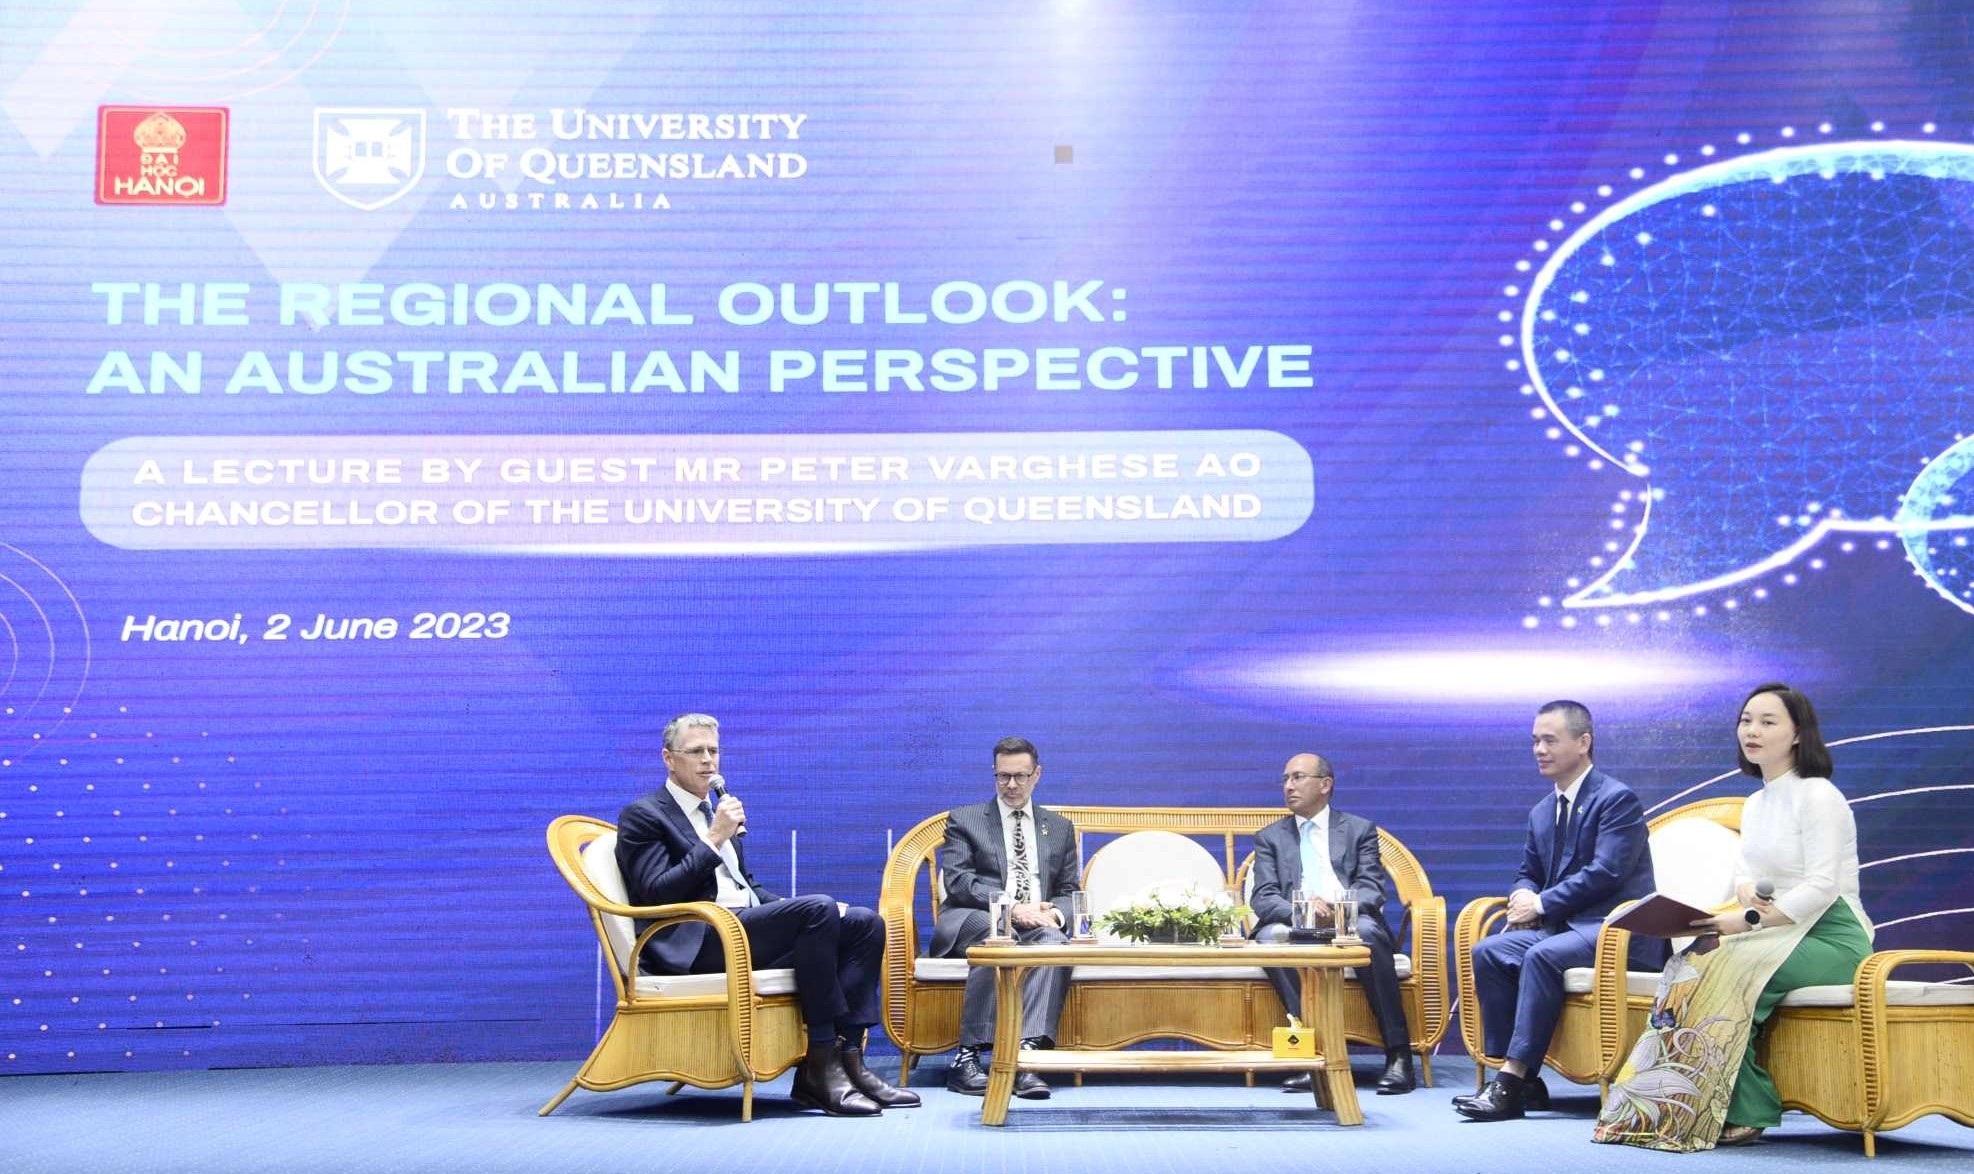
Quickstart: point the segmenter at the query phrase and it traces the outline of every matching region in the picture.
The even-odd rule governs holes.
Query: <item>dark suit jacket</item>
[[[935,927],[931,950],[936,957],[951,949],[969,910],[987,910],[993,892],[1013,889],[1006,883],[1002,819],[997,798],[984,803],[955,808],[950,812],[940,853],[941,875],[945,896]],[[1074,827],[1067,818],[1033,804],[1037,836],[1031,848],[1037,864],[1038,901],[1055,902],[1079,887]]]
[[[664,786],[626,806],[619,815],[616,858],[631,904],[644,906],[715,900],[720,854],[701,837]],[[702,923],[688,923],[661,930],[647,945],[641,960],[646,971],[661,974],[687,974],[711,929]],[[744,838],[731,839],[742,875],[764,904],[782,899],[759,885],[746,867]],[[650,922],[639,919],[636,930],[641,934]]]
[[[1299,829],[1293,813],[1258,830],[1254,837],[1253,884],[1248,902],[1258,925],[1292,924],[1292,897],[1302,878]],[[1380,858],[1376,826],[1369,821],[1331,808],[1329,812],[1328,847],[1329,861],[1339,881],[1359,902],[1360,915],[1381,919],[1390,882]]]
[[[1618,903],[1647,896],[1656,888],[1643,808],[1635,793],[1622,782],[1593,767],[1579,789],[1559,866],[1554,876],[1549,875],[1549,860],[1555,837],[1555,791],[1538,801],[1531,809],[1524,858],[1514,888],[1536,891],[1543,905],[1543,924],[1554,932],[1567,925],[1594,930]]]

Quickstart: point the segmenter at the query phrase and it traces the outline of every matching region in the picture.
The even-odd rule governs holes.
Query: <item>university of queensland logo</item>
[[[313,146],[314,174],[325,189],[338,199],[365,212],[383,207],[409,193],[424,174],[426,149],[426,112],[419,108],[316,108],[315,112]]]

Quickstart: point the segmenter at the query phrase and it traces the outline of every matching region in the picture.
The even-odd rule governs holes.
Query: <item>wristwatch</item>
[[[1744,911],[1744,919],[1746,923],[1752,927],[1759,926],[1763,920],[1760,911],[1754,908],[1749,908]]]

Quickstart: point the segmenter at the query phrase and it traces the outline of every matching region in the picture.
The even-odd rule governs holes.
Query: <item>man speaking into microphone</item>
[[[705,714],[686,714],[671,721],[662,733],[667,779],[659,790],[626,806],[620,814],[616,858],[631,904],[646,906],[713,900],[734,912],[746,934],[755,969],[792,968],[810,1045],[793,1081],[793,1099],[835,1116],[871,1116],[885,1108],[918,1106],[918,1095],[889,1085],[863,1065],[863,1034],[880,1019],[880,976],[885,937],[883,921],[870,909],[853,907],[841,912],[835,899],[821,894],[783,898],[760,887],[746,866],[741,840],[747,818],[741,801],[726,792],[720,773],[719,722]],[[717,973],[727,968],[720,941],[705,923],[689,922],[662,929],[648,942],[639,960],[644,971],[656,974]],[[650,923],[638,922],[640,935]]]

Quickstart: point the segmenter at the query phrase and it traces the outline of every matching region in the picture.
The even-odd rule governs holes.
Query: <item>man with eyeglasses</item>
[[[1371,955],[1370,965],[1356,974],[1378,1025],[1386,1053],[1386,1066],[1375,1087],[1379,1095],[1406,1094],[1416,1087],[1409,1033],[1400,997],[1394,959],[1394,940],[1381,914],[1389,882],[1379,852],[1377,827],[1367,820],[1331,809],[1329,805],[1335,779],[1330,763],[1320,755],[1305,753],[1290,758],[1281,777],[1284,801],[1292,813],[1255,833],[1250,903],[1256,922],[1255,939],[1268,942],[1285,939],[1293,919],[1293,897],[1300,888],[1313,893],[1317,924],[1329,924],[1334,916],[1329,898],[1346,894],[1360,902],[1356,931]],[[1287,1009],[1293,1013],[1301,1011],[1301,977],[1295,969],[1270,967],[1265,970]],[[1309,1091],[1310,1075],[1301,1073],[1284,1084],[1287,1091]]]
[[[1012,901],[1012,935],[1020,942],[1064,942],[1064,916],[1053,903],[1078,887],[1075,830],[1067,818],[1034,805],[1031,797],[1043,770],[1035,746],[1025,738],[1004,738],[993,747],[995,798],[951,811],[939,857],[945,897],[936,921],[929,954],[936,957],[960,957],[990,934],[989,905],[994,894],[1005,892]],[[994,1039],[997,1003],[992,969],[970,967],[963,999],[959,1045],[948,1072],[947,1089],[966,1095],[984,1096],[989,1079],[979,1055]],[[1066,994],[1069,968],[1053,967],[1030,969],[1023,982],[1022,1047],[1051,1047]],[[1051,1090],[1035,1072],[1018,1073],[1014,1094],[1029,1099],[1047,1099]]]
[[[704,714],[685,714],[665,726],[663,738],[667,782],[654,793],[627,805],[620,814],[616,859],[632,905],[646,906],[712,900],[733,911],[745,931],[754,969],[791,968],[810,1043],[793,1081],[792,1099],[835,1116],[871,1116],[885,1108],[918,1106],[918,1095],[889,1085],[863,1065],[862,1042],[868,1028],[880,1021],[880,983],[885,934],[883,922],[869,908],[840,908],[833,898],[818,894],[784,899],[762,888],[746,867],[742,838],[747,820],[739,799],[713,789],[720,772],[719,722]],[[727,968],[720,940],[703,921],[672,925],[653,935],[640,956],[641,968],[653,974],[717,973]],[[638,921],[640,935],[650,922]]]

